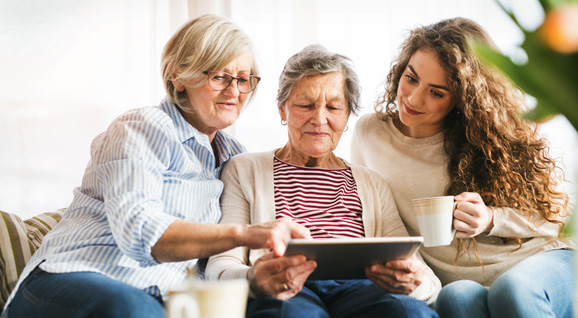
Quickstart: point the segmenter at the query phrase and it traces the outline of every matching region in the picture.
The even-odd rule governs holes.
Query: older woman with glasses
[[[163,52],[162,63],[163,78],[168,96],[159,106],[132,110],[120,116],[92,142],[91,155],[81,186],[75,189],[73,201],[58,226],[45,237],[43,244],[26,266],[2,317],[164,317],[163,300],[169,288],[186,277],[187,269],[197,265],[197,260],[242,245],[251,248],[271,248],[278,257],[284,253],[285,243],[292,237],[310,237],[306,227],[287,220],[273,220],[265,224],[250,226],[230,224],[216,224],[221,217],[219,201],[223,186],[219,178],[222,167],[232,157],[244,151],[244,147],[221,130],[236,122],[243,105],[254,95],[259,79],[251,42],[237,26],[216,16],[207,15],[197,18],[184,25],[168,42]]]
[[[380,176],[365,168],[353,165],[338,157],[334,153],[351,113],[356,113],[359,107],[360,88],[357,77],[348,58],[330,52],[317,44],[306,48],[289,59],[280,77],[277,101],[282,124],[288,127],[288,142],[281,148],[263,153],[242,154],[233,158],[224,170],[222,176],[225,187],[221,203],[223,214],[222,224],[255,224],[277,220],[293,220],[307,227],[314,238],[409,236],[399,216],[389,187]],[[376,265],[366,269],[367,280],[307,280],[317,263],[302,256],[279,257],[263,249],[250,251],[243,246],[210,258],[206,273],[208,279],[225,279],[248,278],[252,296],[248,304],[248,317],[437,317],[422,299],[432,302],[442,285],[433,273],[420,259],[398,260]]]

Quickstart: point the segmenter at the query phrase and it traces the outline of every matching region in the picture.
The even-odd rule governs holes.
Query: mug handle
[[[195,298],[190,295],[183,293],[176,293],[178,294],[171,295],[168,300],[166,305],[167,315],[168,318],[199,318],[200,316],[199,305]]]
[[[451,236],[454,237],[455,237],[456,230],[453,225],[453,216],[452,218],[452,232]],[[457,207],[457,206],[459,203],[459,201],[454,201],[452,213],[454,212]]]

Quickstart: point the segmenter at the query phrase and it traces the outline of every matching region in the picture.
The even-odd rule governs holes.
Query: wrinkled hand
[[[411,293],[422,283],[426,270],[425,264],[414,255],[412,258],[405,260],[395,260],[386,262],[384,265],[378,264],[366,268],[365,275],[374,283],[387,292],[391,293],[407,295]]]
[[[247,275],[249,285],[255,296],[260,297],[269,296],[283,300],[289,299],[299,293],[308,277],[317,266],[316,262],[311,260],[307,261],[305,256],[299,255],[284,257],[275,257],[271,252],[258,259]]]
[[[454,219],[453,223],[456,230],[456,238],[471,238],[483,233],[490,232],[493,227],[493,213],[492,209],[486,206],[478,193],[468,192],[464,192],[454,197],[459,202],[455,211],[454,212]]]
[[[284,254],[288,241],[292,238],[311,238],[310,232],[306,227],[288,219],[278,219],[270,222],[259,224],[249,225],[244,228],[244,232],[242,236],[243,245],[244,245],[251,249],[264,248],[270,248],[273,252],[275,257],[280,257]]]

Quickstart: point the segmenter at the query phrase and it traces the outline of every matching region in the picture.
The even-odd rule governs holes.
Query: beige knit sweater
[[[411,200],[417,198],[446,195],[445,189],[449,182],[447,170],[447,156],[443,147],[443,132],[427,138],[413,138],[405,136],[395,127],[390,119],[386,122],[379,120],[374,113],[362,116],[357,122],[352,140],[351,153],[351,162],[370,167],[386,179],[390,186],[401,216],[410,235],[415,236],[420,235],[416,219],[412,211]],[[535,219],[528,223],[528,217],[511,208],[503,207],[491,207],[494,211],[494,226],[490,233],[477,235],[477,252],[483,263],[483,268],[474,255],[473,245],[470,245],[469,254],[461,255],[456,262],[457,242],[456,238],[449,246],[420,248],[420,253],[439,278],[443,285],[461,279],[469,279],[488,286],[502,273],[518,262],[531,255],[548,250],[566,248],[574,245],[570,240],[557,238],[559,226],[546,221]],[[501,237],[521,237],[524,242],[518,250],[518,243],[504,244]]]
[[[275,220],[276,216],[274,199],[273,168],[274,151],[260,153],[247,153],[235,156],[227,164],[222,173],[221,178],[224,183],[225,187],[221,200],[221,206],[223,214],[221,223],[256,224]],[[362,216],[366,237],[408,236],[397,210],[389,187],[383,178],[364,167],[345,163],[351,167],[357,187],[359,197],[363,207]],[[245,278],[250,267],[255,261],[267,252],[263,250],[249,250],[244,247],[239,247],[210,258],[205,273],[207,279],[234,279]],[[423,282],[410,296],[430,303],[434,301],[441,288],[441,283],[430,268],[428,268]]]

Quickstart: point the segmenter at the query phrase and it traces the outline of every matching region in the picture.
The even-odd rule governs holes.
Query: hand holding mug
[[[478,193],[468,192],[464,192],[454,197],[458,204],[454,212],[454,219],[453,224],[456,231],[456,238],[471,238],[483,233],[490,232],[493,227],[493,213],[492,209],[486,206]]]

